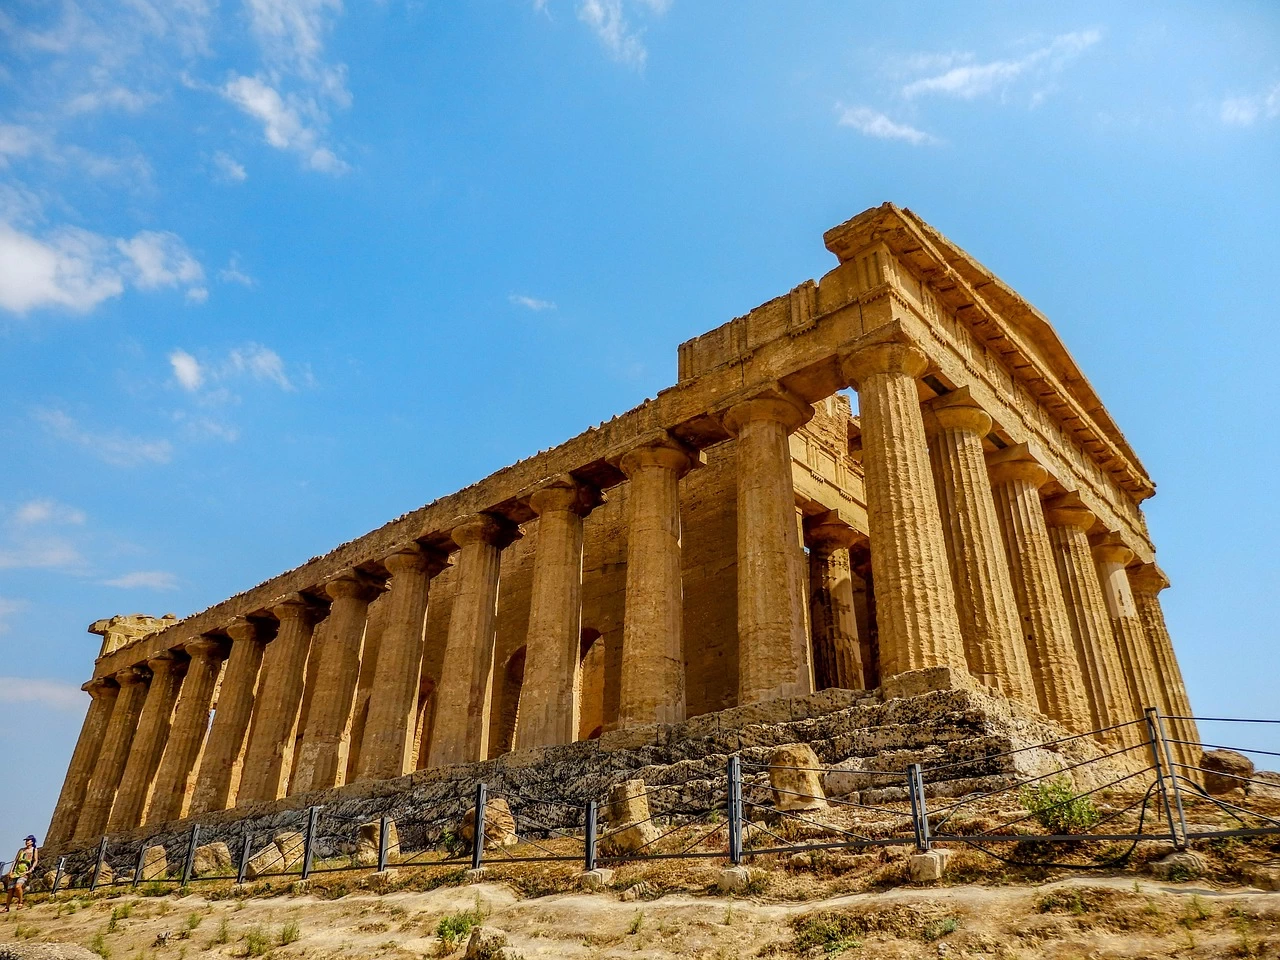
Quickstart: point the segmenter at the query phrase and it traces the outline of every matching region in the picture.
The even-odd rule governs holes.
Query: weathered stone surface
[[[749,868],[742,866],[731,866],[723,869],[718,880],[717,885],[721,892],[732,893],[741,893],[747,890],[751,881],[751,874]]]
[[[153,845],[146,848],[143,855],[141,880],[145,881],[156,880],[166,878],[168,871],[167,857],[165,847],[161,845]]]
[[[1280,799],[1280,772],[1266,771],[1255,771],[1252,776],[1253,782],[1246,785],[1246,795],[1251,798]]]
[[[944,848],[936,848],[929,851],[912,854],[908,861],[910,880],[919,883],[936,882],[944,876],[949,859],[952,851]]]
[[[272,841],[280,854],[286,869],[291,869],[302,862],[305,851],[305,836],[301,832],[293,831],[283,831],[275,834]]]
[[[232,871],[233,859],[227,844],[220,841],[198,846],[195,850],[192,863],[192,875],[196,877],[228,873]]]
[[[35,943],[22,941],[0,944],[0,960],[98,960],[99,955],[79,945],[60,943]]]
[[[1206,866],[1204,859],[1198,854],[1190,850],[1173,852],[1151,865],[1153,874],[1161,879],[1172,880],[1186,880],[1198,878],[1204,874]]]
[[[1234,751],[1217,749],[1204,752],[1198,765],[1206,771],[1203,775],[1205,790],[1211,794],[1219,795],[1248,787],[1246,781],[1254,776],[1254,764],[1246,756]]]
[[[370,865],[378,863],[381,838],[381,819],[363,823],[359,829],[356,856],[357,862],[363,865]],[[400,857],[399,838],[395,820],[388,820],[387,862],[395,862]]]
[[[826,797],[822,785],[823,769],[817,756],[808,744],[787,744],[776,748],[769,758],[769,772],[773,804],[777,810],[810,810],[826,807]]]
[[[614,871],[606,868],[597,868],[582,873],[579,878],[580,885],[586,890],[599,891],[607,888],[612,879]]]
[[[512,846],[519,842],[515,820],[505,798],[488,799],[485,806],[484,823],[484,848]],[[473,804],[464,814],[457,825],[457,834],[466,844],[473,843],[476,812],[476,808]]]
[[[659,837],[659,830],[652,821],[645,782],[635,778],[615,785],[610,790],[608,802],[602,814],[608,827],[598,840],[598,852],[604,856],[623,856],[647,847]]]
[[[465,953],[466,960],[495,960],[499,951],[507,945],[508,941],[505,933],[500,929],[483,926],[478,926],[472,929]]]

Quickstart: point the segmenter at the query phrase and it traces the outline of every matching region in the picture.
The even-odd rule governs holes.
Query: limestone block
[[[499,798],[487,800],[484,819],[485,834],[484,841],[485,848],[492,848],[512,846],[519,842],[515,820],[505,799]],[[476,810],[473,805],[466,812],[459,823],[457,829],[458,834],[468,845],[473,841]]]
[[[213,874],[226,873],[230,871],[234,862],[227,844],[220,841],[199,846],[195,849],[194,853],[191,874],[198,877]]]
[[[251,857],[246,866],[246,878],[252,880],[270,874],[281,873],[285,871],[284,860],[275,844],[270,844]]]
[[[644,780],[634,779],[615,784],[610,791],[609,800],[604,809],[604,818],[608,825],[598,844],[599,852],[606,856],[622,856],[648,846],[660,835],[651,818]]]
[[[465,954],[466,960],[494,960],[498,954],[507,944],[507,938],[504,932],[495,928],[483,926],[478,926],[472,929]]]
[[[751,881],[751,876],[748,868],[741,866],[731,866],[722,870],[717,885],[721,892],[732,893],[741,893],[746,891]]]
[[[1262,890],[1280,891],[1280,867],[1264,864],[1255,864],[1245,867],[1245,879],[1251,885]]]
[[[154,845],[146,848],[143,854],[142,871],[141,880],[146,881],[162,879],[166,876],[168,871],[167,858],[165,847],[161,845]]]
[[[811,810],[826,807],[826,798],[822,784],[822,766],[812,748],[807,744],[790,744],[776,747],[770,757],[769,774],[775,808],[779,810]]]
[[[1276,800],[1280,800],[1280,773],[1271,771],[1258,771],[1253,774],[1254,781],[1265,781],[1265,783],[1250,783],[1246,785],[1246,795],[1250,798],[1262,798]]]
[[[1173,880],[1181,880],[1197,878],[1203,875],[1205,871],[1205,862],[1201,856],[1189,850],[1170,853],[1165,857],[1151,865],[1154,875],[1160,879]]]
[[[290,869],[302,862],[305,850],[305,838],[302,833],[294,831],[284,831],[276,834],[273,839],[274,844],[278,850],[284,864],[284,869]]]
[[[115,878],[115,872],[109,863],[104,862],[98,871],[96,880],[98,886],[108,885],[114,882]],[[93,870],[91,867],[89,874],[92,882]]]
[[[1248,786],[1243,780],[1235,778],[1251,778],[1254,773],[1254,765],[1248,758],[1237,752],[1228,750],[1211,750],[1203,753],[1199,766],[1204,769],[1204,786],[1208,793],[1217,795]],[[1229,776],[1217,776],[1218,772]]]
[[[944,874],[952,851],[941,848],[914,854],[909,859],[909,872],[912,881],[918,883],[935,882],[941,879]]]
[[[379,848],[381,840],[381,819],[363,823],[359,829],[356,853],[356,861],[362,865],[372,865],[378,863]],[[399,848],[398,831],[394,820],[388,820],[388,842],[387,851],[388,863],[399,859]]]
[[[614,871],[606,868],[598,868],[590,871],[585,871],[580,875],[579,882],[584,889],[592,891],[599,891],[606,888],[611,881]]]

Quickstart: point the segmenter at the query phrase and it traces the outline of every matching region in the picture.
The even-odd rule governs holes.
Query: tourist
[[[26,885],[38,863],[38,853],[35,836],[29,834],[24,841],[24,846],[16,854],[13,862],[5,878],[7,893],[4,910],[8,913],[16,892],[18,908],[22,907]]]

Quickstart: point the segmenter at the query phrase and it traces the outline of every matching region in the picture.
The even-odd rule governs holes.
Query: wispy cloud
[[[285,372],[283,360],[275,351],[259,344],[250,343],[243,347],[234,349],[229,353],[229,363],[234,371],[246,373],[255,379],[273,382],[284,390],[293,391],[295,386]]]
[[[104,462],[114,466],[131,467],[145,462],[162,464],[170,461],[172,454],[172,444],[166,440],[147,440],[115,431],[96,432],[82,428],[72,417],[59,409],[42,409],[35,412],[35,418],[50,434],[85,450]]]
[[[1223,123],[1230,126],[1248,127],[1260,120],[1270,120],[1280,116],[1280,82],[1263,94],[1226,98],[1220,106],[1220,118]]]
[[[71,543],[64,538],[56,536],[28,536],[18,537],[14,542],[0,548],[0,569],[70,569],[82,566],[84,561],[80,551]]]
[[[557,309],[557,305],[551,301],[536,298],[525,295],[511,294],[508,299],[511,304],[537,312]]]
[[[296,391],[296,384],[287,371],[285,362],[277,352],[261,344],[251,342],[231,349],[223,358],[204,361],[183,349],[175,349],[169,354],[168,359],[174,378],[184,390],[194,393],[207,385],[224,385],[233,380],[247,378],[255,381],[272,383],[286,391]],[[304,383],[310,376],[304,367],[302,374]],[[220,395],[219,399],[235,399],[234,395]]]
[[[0,676],[0,703],[16,705],[22,707],[37,707],[76,713],[83,712],[87,707],[88,699],[78,686],[64,681],[31,678]]]
[[[256,286],[256,280],[242,270],[238,254],[232,254],[227,266],[219,271],[219,279],[224,282],[239,284],[248,287]]]
[[[647,60],[648,51],[643,41],[643,30],[635,28],[629,21],[623,0],[579,0],[578,18],[590,28],[611,58],[620,63],[638,70],[643,69]],[[636,6],[643,8],[646,13],[659,16],[666,13],[671,5],[671,0],[641,0]],[[546,5],[536,7],[545,11]]]
[[[247,180],[247,173],[245,167],[229,154],[223,151],[217,151],[213,156],[212,161],[216,178],[229,183],[239,183]]]
[[[0,634],[6,633],[10,629],[8,620],[13,614],[18,613],[26,609],[28,605],[25,601],[0,597]]]
[[[102,581],[103,585],[125,589],[146,589],[164,591],[177,589],[179,584],[178,579],[173,573],[162,571],[136,571]]]
[[[193,392],[199,389],[204,381],[204,373],[197,359],[190,354],[180,349],[176,349],[168,356],[175,378],[184,389]]]
[[[13,512],[13,522],[20,526],[29,526],[52,523],[60,524],[81,525],[86,521],[86,515],[82,510],[62,504],[52,499],[45,498],[26,501]]]
[[[837,105],[839,113],[838,125],[850,127],[867,136],[879,139],[898,140],[914,145],[926,145],[938,142],[936,138],[925,132],[907,124],[894,121],[884,114],[865,106],[849,107]]]
[[[266,142],[277,149],[298,153],[310,169],[335,175],[347,172],[349,166],[321,143],[318,129],[304,121],[302,114],[304,110],[319,115],[314,105],[295,100],[289,103],[281,93],[262,78],[255,76],[236,76],[222,87],[222,94],[241,110],[261,123]]]
[[[1060,71],[1065,65],[1101,40],[1101,31],[1093,29],[1063,34],[1019,57],[978,62],[972,54],[953,54],[941,55],[936,68],[942,71],[905,84],[901,92],[908,99],[932,94],[970,100],[1003,89],[1019,79],[1038,74]],[[927,64],[929,60],[917,60],[916,64]]]
[[[73,114],[88,113],[111,109],[134,113],[140,112],[157,100],[156,95],[130,90],[123,86],[116,85],[85,92],[74,97],[65,104],[67,112]]]

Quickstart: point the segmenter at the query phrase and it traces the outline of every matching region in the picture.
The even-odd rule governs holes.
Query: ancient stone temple
[[[603,737],[601,750],[617,732],[833,687],[877,691],[883,700],[957,688],[989,688],[1075,733],[1109,728],[1154,707],[1179,718],[1191,713],[1157,594],[1165,587],[1140,506],[1155,486],[1046,318],[981,265],[909,211],[884,204],[831,229],[823,239],[839,263],[829,273],[679,346],[677,383],[634,409],[186,619],[115,618],[90,628],[109,637],[84,688],[92,699],[47,836],[50,848],[83,846],[111,833],[529,748]],[[1189,722],[1177,720],[1173,731],[1194,741]],[[1103,744],[1131,734],[1104,730]]]

